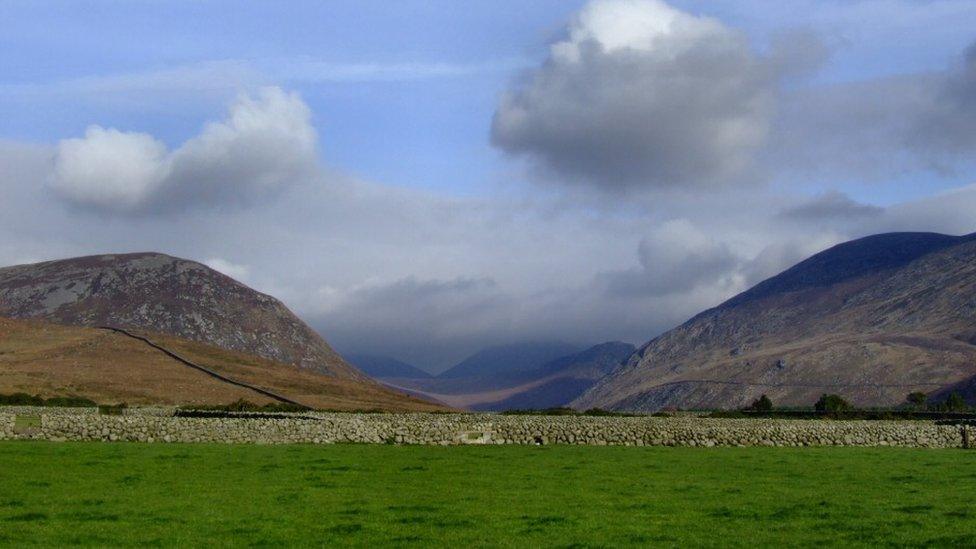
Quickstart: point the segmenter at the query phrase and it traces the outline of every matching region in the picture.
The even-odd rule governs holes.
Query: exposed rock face
[[[202,264],[157,253],[137,253],[83,257],[0,269],[0,316],[43,319],[62,324],[86,326],[109,325],[164,333],[230,350],[243,352],[342,378],[366,380],[364,375],[349,365],[317,334],[276,299],[256,291]]]
[[[956,387],[971,400],[976,394],[976,346],[972,343],[976,328],[976,235],[957,237],[927,233],[891,233],[844,243],[814,256],[645,344],[625,364],[572,403],[578,408],[600,407],[635,410],[652,410],[668,407],[699,408],[726,408],[744,406],[764,392],[778,405],[811,405],[821,393],[838,393],[860,405],[893,405],[903,402],[909,392],[922,391],[936,396]]]

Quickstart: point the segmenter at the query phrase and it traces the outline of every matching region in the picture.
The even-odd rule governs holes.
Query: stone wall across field
[[[0,408],[0,414],[27,415],[39,415],[43,414],[48,415],[96,415],[100,412],[97,407],[58,407],[54,406],[50,407],[30,406],[4,406]]]
[[[40,425],[14,426],[17,415],[0,408],[0,439],[30,439],[66,441],[216,442],[221,443],[375,443],[441,445],[464,444],[532,444],[711,446],[855,446],[964,447],[964,428],[968,440],[976,441],[974,428],[919,421],[855,421],[744,419],[715,419],[688,417],[507,416],[487,414],[333,414],[323,413],[225,418],[192,418],[167,416],[161,410],[150,414],[111,415],[51,413],[43,408],[33,416],[40,416]]]

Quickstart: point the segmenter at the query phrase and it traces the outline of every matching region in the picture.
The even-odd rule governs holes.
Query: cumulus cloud
[[[64,140],[60,143],[54,170],[54,188],[69,200],[99,208],[123,211],[139,207],[155,193],[169,173],[166,145],[147,134],[122,132],[91,125],[87,130],[84,137]]]
[[[639,244],[638,253],[640,268],[601,274],[608,294],[621,297],[656,296],[687,292],[701,285],[729,283],[729,279],[741,261],[727,244],[720,242],[703,232],[686,219],[679,219],[665,222]]]
[[[973,184],[939,193],[935,195],[888,207],[880,218],[861,228],[859,232],[863,234],[894,231],[932,231],[957,235],[968,234],[976,231],[976,219],[973,214],[976,210],[976,184]]]
[[[285,92],[278,88],[265,88],[255,97],[243,95],[231,106],[227,119],[206,125],[200,133],[172,151],[150,135],[91,126],[84,137],[62,140],[57,148],[51,185],[57,193],[72,204],[98,212],[113,214],[156,214],[197,207],[232,207],[246,205],[257,199],[271,196],[315,169],[316,132],[310,123],[310,111],[297,94]]]
[[[741,265],[741,290],[745,290],[758,283],[781,272],[807,258],[834,245],[849,239],[848,237],[833,231],[803,235],[793,234],[781,237],[769,243],[755,256]]]
[[[836,190],[832,190],[819,195],[798,205],[787,208],[778,214],[782,219],[798,221],[831,222],[842,220],[846,220],[867,218],[879,216],[884,212],[884,208],[855,201],[845,194]]]
[[[563,178],[594,183],[604,188],[657,187],[720,183],[751,176],[755,151],[763,144],[768,128],[778,68],[784,59],[758,57],[743,34],[714,19],[684,13],[658,0],[594,0],[585,6],[568,28],[568,38],[552,45],[546,62],[501,99],[492,123],[492,143],[511,154],[524,155]]]
[[[389,282],[372,282],[345,289],[327,288],[319,290],[318,310],[313,315],[314,323],[335,342],[341,351],[391,354],[422,365],[446,366],[470,352],[473,348],[521,337],[505,328],[511,323],[511,311],[507,296],[491,278],[420,279],[414,275]]]
[[[246,282],[250,274],[250,269],[247,265],[237,264],[221,258],[212,258],[203,262],[203,263],[213,269],[241,282]]]

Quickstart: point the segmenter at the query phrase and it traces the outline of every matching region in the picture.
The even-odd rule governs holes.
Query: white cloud
[[[139,207],[153,195],[169,174],[170,166],[165,145],[148,134],[140,133],[127,133],[92,125],[87,130],[84,137],[64,140],[59,145],[54,171],[54,188],[70,200],[102,209],[125,211]]]
[[[128,103],[136,102],[141,108],[149,108],[152,101],[179,96],[199,102],[201,95],[220,97],[276,82],[286,84],[327,83],[394,82],[463,77],[496,72],[506,72],[526,68],[529,64],[527,60],[519,58],[507,58],[467,63],[422,60],[398,62],[373,61],[359,62],[332,61],[309,56],[210,60],[119,73],[97,74],[46,82],[0,83],[0,96],[14,100],[68,97],[102,101],[107,97],[117,102],[120,96]]]
[[[577,16],[575,23],[569,27],[569,38],[551,45],[551,57],[554,62],[565,63],[581,63],[584,49],[597,43],[605,54],[629,50],[657,54],[673,59],[685,50],[695,47],[699,41],[725,35],[727,31],[721,23],[711,18],[693,16],[680,11],[658,0],[594,0],[584,7]]]
[[[780,58],[773,60],[755,55],[745,35],[712,19],[683,13],[657,0],[594,0],[580,12],[568,29],[568,39],[553,44],[547,61],[501,99],[492,124],[492,143],[509,153],[528,156],[538,165],[564,179],[593,183],[602,188],[665,187],[726,183],[754,176],[754,156],[767,134]]]
[[[233,91],[261,83],[264,79],[248,62],[237,60],[219,60],[156,68],[125,73],[92,75],[69,79],[46,82],[7,84],[0,84],[0,95],[13,98],[52,96],[90,96],[95,98],[122,94],[157,95],[177,93],[199,94],[217,91]]]
[[[640,268],[606,273],[601,276],[609,294],[622,297],[647,295],[652,296],[686,293],[701,285],[730,286],[734,289],[734,274],[742,260],[724,243],[705,233],[687,219],[676,219],[664,222],[653,230],[650,235],[641,240],[637,250]]]
[[[375,62],[353,63],[340,63],[305,57],[307,58],[267,60],[258,63],[264,73],[271,75],[278,80],[293,82],[333,83],[388,82],[407,81],[440,78],[453,78],[493,72],[509,71],[527,67],[527,62],[521,59],[506,59],[476,63],[422,62],[423,61],[393,63]]]
[[[247,282],[250,274],[250,269],[247,265],[239,264],[220,258],[212,258],[202,262],[206,265],[217,271],[222,273],[240,282]]]
[[[74,205],[104,213],[117,214],[154,214],[201,207],[222,207],[246,205],[256,199],[268,197],[314,171],[316,162],[316,133],[310,122],[310,111],[296,93],[288,94],[278,88],[264,88],[256,98],[243,95],[232,105],[227,120],[208,124],[201,133],[170,153],[163,143],[146,134],[91,126],[82,138],[66,139],[59,143],[55,159],[53,189]]]

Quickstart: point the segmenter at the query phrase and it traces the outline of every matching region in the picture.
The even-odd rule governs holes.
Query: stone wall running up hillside
[[[487,414],[309,414],[212,419],[173,417],[164,417],[155,409],[151,415],[132,414],[121,416],[52,413],[39,409],[40,428],[14,430],[16,415],[0,409],[0,439],[31,439],[65,441],[211,442],[228,443],[378,443],[444,445],[459,444],[533,444],[712,446],[850,446],[963,447],[965,429],[968,440],[974,440],[976,429],[921,421],[861,421],[674,418],[645,417],[503,416]]]

